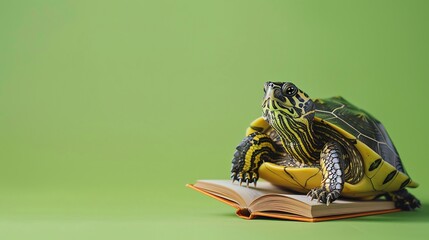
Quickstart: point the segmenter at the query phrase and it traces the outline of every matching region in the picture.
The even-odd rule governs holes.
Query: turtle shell
[[[315,99],[315,121],[325,124],[332,128],[351,141],[362,155],[364,172],[363,178],[357,184],[346,183],[342,192],[342,196],[361,198],[371,198],[383,193],[394,191],[407,187],[418,187],[417,183],[411,180],[405,170],[398,153],[383,125],[375,118],[363,110],[356,107],[341,97],[335,97],[326,99]],[[320,185],[322,178],[320,169],[314,167],[304,168],[290,168],[269,163],[264,163],[261,167],[259,171],[261,177],[277,185],[283,186],[297,191],[304,192]]]
[[[365,111],[356,107],[340,96],[327,99],[315,99],[314,102],[316,106],[316,120],[329,123],[331,125],[336,126],[337,130],[340,129],[352,135],[356,140],[360,141],[370,148],[375,152],[380,155],[383,160],[386,161],[402,173],[406,173],[398,153],[383,125],[375,118]]]

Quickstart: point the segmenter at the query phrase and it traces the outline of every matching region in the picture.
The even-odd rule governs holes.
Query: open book
[[[231,206],[237,209],[236,214],[240,217],[247,219],[252,219],[256,217],[266,217],[313,222],[355,217],[401,211],[397,209],[392,201],[380,200],[367,201],[339,199],[327,206],[314,200],[313,201],[305,195],[291,192],[277,187],[267,182],[258,182],[258,187],[245,187],[241,186],[237,183],[233,183],[229,180],[200,180],[193,184],[188,184],[187,186],[204,194],[214,198]]]

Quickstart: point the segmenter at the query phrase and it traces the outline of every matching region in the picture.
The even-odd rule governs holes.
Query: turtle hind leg
[[[243,139],[243,140],[237,147],[232,160],[231,177],[232,181],[239,181],[240,183],[245,182],[247,186],[251,183],[254,183],[255,185],[259,177],[258,172],[259,168],[263,162],[275,162],[275,160],[281,156],[281,150],[277,144],[267,135],[263,133],[258,132],[254,132]]]
[[[389,193],[386,194],[386,198],[395,202],[395,207],[408,211],[416,209],[421,207],[421,204],[419,200],[405,189],[402,189],[397,191]]]
[[[321,153],[320,164],[322,172],[323,177],[321,187],[313,189],[308,193],[312,200],[316,199],[320,202],[325,203],[328,205],[339,197],[344,186],[344,174],[345,164],[343,160],[344,158],[344,151],[342,147],[338,144],[334,142],[329,142],[325,144],[325,145]]]

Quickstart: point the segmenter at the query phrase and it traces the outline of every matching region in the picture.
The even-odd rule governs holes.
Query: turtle
[[[248,188],[250,183],[256,184],[260,177],[276,185],[296,192],[307,193],[308,197],[328,205],[340,197],[368,200],[374,199],[384,196],[388,199],[394,201],[396,207],[406,210],[411,210],[421,207],[420,201],[406,190],[406,187],[415,188],[419,184],[412,180],[406,171],[397,150],[382,123],[365,111],[352,104],[340,96],[321,99],[311,97],[291,82],[265,82],[264,87],[264,95],[262,105],[262,116],[253,121],[246,131],[246,136],[235,149],[232,161],[231,174],[232,182],[238,181],[241,186],[243,182]]]

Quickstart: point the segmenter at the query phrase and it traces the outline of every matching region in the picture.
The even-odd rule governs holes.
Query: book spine
[[[237,216],[244,219],[249,220],[254,219],[256,216],[253,214],[252,213],[248,208],[237,208],[236,213]]]

